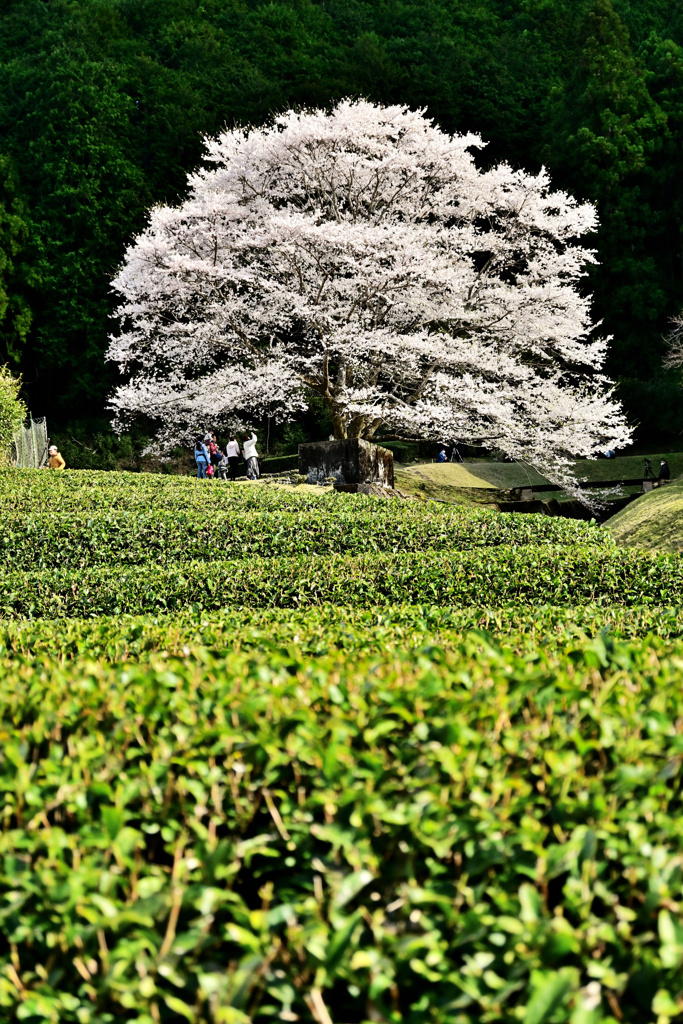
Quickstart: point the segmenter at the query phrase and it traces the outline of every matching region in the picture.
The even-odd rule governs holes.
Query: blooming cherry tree
[[[292,418],[317,393],[329,407],[336,437],[375,438],[380,428],[405,436],[488,444],[559,477],[571,458],[626,444],[631,433],[601,371],[608,343],[595,337],[588,298],[578,286],[594,254],[576,241],[596,227],[595,209],[551,188],[546,171],[533,175],[502,165],[481,172],[470,151],[484,144],[476,135],[445,135],[419,111],[344,100],[331,111],[287,112],[263,129],[234,129],[206,141],[206,165],[189,178],[189,197],[179,205],[154,208],[147,228],[129,248],[113,286],[123,299],[118,311],[122,331],[111,340],[108,355],[128,378],[111,398],[117,427],[141,413],[157,422],[159,447],[184,440],[202,424],[232,426],[254,417]]]

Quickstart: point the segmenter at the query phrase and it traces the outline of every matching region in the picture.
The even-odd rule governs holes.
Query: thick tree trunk
[[[364,438],[365,434],[365,430],[367,423],[367,417],[358,415],[351,418],[347,430],[348,436],[354,438]]]
[[[364,433],[364,438],[368,440],[374,437],[375,433],[384,421],[382,417],[377,417],[367,423]]]
[[[371,438],[383,421],[381,417],[371,418],[365,415],[350,415],[345,411],[341,409],[331,396],[325,396],[331,414],[334,436],[334,440],[345,440],[350,438],[367,439]]]
[[[337,486],[357,491],[360,486],[376,484],[393,489],[394,481],[393,456],[390,451],[362,439],[348,438],[346,439],[304,444],[299,446],[299,472],[308,478],[310,483],[322,483],[334,477]]]
[[[334,438],[336,440],[345,440],[347,437],[348,416],[344,413],[339,411],[333,406],[331,408],[333,428]]]

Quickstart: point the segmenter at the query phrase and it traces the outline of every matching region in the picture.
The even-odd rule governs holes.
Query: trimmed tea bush
[[[257,556],[263,558],[287,555],[359,554],[383,551],[396,552],[465,550],[480,546],[557,544],[614,547],[610,534],[588,523],[542,516],[504,515],[488,511],[475,512],[391,501],[383,511],[378,500],[352,505],[347,495],[338,505],[336,496],[330,501],[318,502],[315,507],[250,510],[238,507],[208,513],[204,510],[119,512],[98,510],[82,513],[26,515],[6,513],[0,526],[0,549],[10,558],[13,569],[78,568],[91,565],[144,564],[169,564],[199,559],[209,561]]]
[[[171,660],[111,669],[80,661],[68,667],[20,661],[0,682],[3,892],[0,1003],[7,1019],[70,1021],[242,1022],[387,1020],[412,1024],[623,1020],[629,1022],[676,1017],[682,950],[677,901],[680,897],[682,645],[582,643],[561,664],[546,654],[519,657],[477,637],[448,653],[433,647],[380,659],[304,658],[274,652],[192,663]]]
[[[679,607],[629,607],[611,606],[503,608],[445,608],[429,605],[390,605],[377,609],[326,606],[303,609],[260,609],[247,614],[241,609],[138,616],[108,616],[91,619],[8,620],[0,624],[0,658],[45,654],[56,659],[88,658],[115,661],[149,658],[152,653],[182,657],[198,657],[199,647],[221,655],[252,649],[286,648],[301,654],[326,654],[332,651],[380,653],[395,649],[406,650],[432,643],[450,647],[461,642],[465,633],[474,630],[488,631],[516,650],[564,652],[584,639],[602,635],[614,638],[662,637],[677,638],[683,636],[683,610]]]
[[[100,568],[77,571],[8,572],[0,576],[0,615],[7,617],[85,617],[181,610],[191,608],[216,609],[233,604],[249,609],[269,607],[296,608],[330,603],[350,606],[429,603],[468,606],[479,603],[488,606],[583,603],[632,605],[677,604],[683,603],[683,559],[679,556],[651,556],[640,552],[577,548],[526,547],[500,548],[472,550],[461,555],[452,552],[374,555],[363,557],[338,556],[206,563],[193,562],[165,567]]]
[[[63,513],[73,511],[77,513],[91,510],[118,511],[148,509],[169,510],[220,509],[226,506],[258,509],[314,506],[327,495],[327,491],[284,491],[277,486],[255,486],[219,481],[199,481],[191,477],[123,472],[65,471],[57,475],[47,471],[13,470],[0,473],[0,508],[31,514],[37,510]]]
[[[683,614],[680,607],[630,607],[589,605],[581,607],[480,608],[444,608],[431,605],[388,605],[378,609],[325,606],[302,609],[272,608],[253,610],[246,616],[243,609],[228,608],[218,611],[192,611],[174,614],[144,615],[107,615],[97,618],[66,618],[27,621],[17,620],[0,623],[0,657],[43,654],[56,658],[85,657],[118,660],[147,657],[160,652],[182,656],[197,656],[197,648],[207,648],[218,654],[271,646],[293,648],[301,653],[322,654],[334,650],[380,652],[396,648],[405,650],[435,642],[442,646],[460,643],[467,632],[478,629],[494,634],[516,649],[562,651],[584,639],[601,635],[624,639],[651,636],[677,638],[683,636]]]

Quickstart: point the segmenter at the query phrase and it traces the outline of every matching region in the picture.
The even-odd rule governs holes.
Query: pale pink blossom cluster
[[[666,340],[668,349],[664,361],[664,367],[667,369],[679,369],[683,367],[683,313],[672,319],[672,331]]]
[[[502,165],[479,171],[471,151],[484,145],[477,136],[445,135],[420,112],[401,106],[383,107],[364,101],[342,101],[332,111],[288,112],[263,129],[233,129],[206,141],[207,165],[189,178],[189,197],[179,205],[154,208],[146,229],[128,250],[113,286],[123,300],[117,311],[122,331],[111,340],[108,355],[128,378],[111,399],[117,427],[142,413],[157,422],[159,447],[183,441],[202,424],[233,426],[269,415],[285,421],[306,406],[312,393],[321,396],[331,413],[335,436],[375,438],[380,428],[405,436],[487,444],[564,479],[570,458],[628,444],[630,432],[609,382],[601,373],[607,341],[595,337],[589,298],[579,284],[595,255],[577,241],[596,227],[595,209],[551,188],[548,173],[530,174]]]

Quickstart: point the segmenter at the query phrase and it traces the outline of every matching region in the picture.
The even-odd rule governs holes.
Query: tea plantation
[[[1,474],[0,703],[0,1019],[34,1022],[248,1024],[288,1021],[310,1024],[481,1024],[581,1024],[683,1021],[683,722],[682,557],[620,550],[606,530],[582,522],[347,495],[283,493],[274,488],[145,475],[14,471]]]

